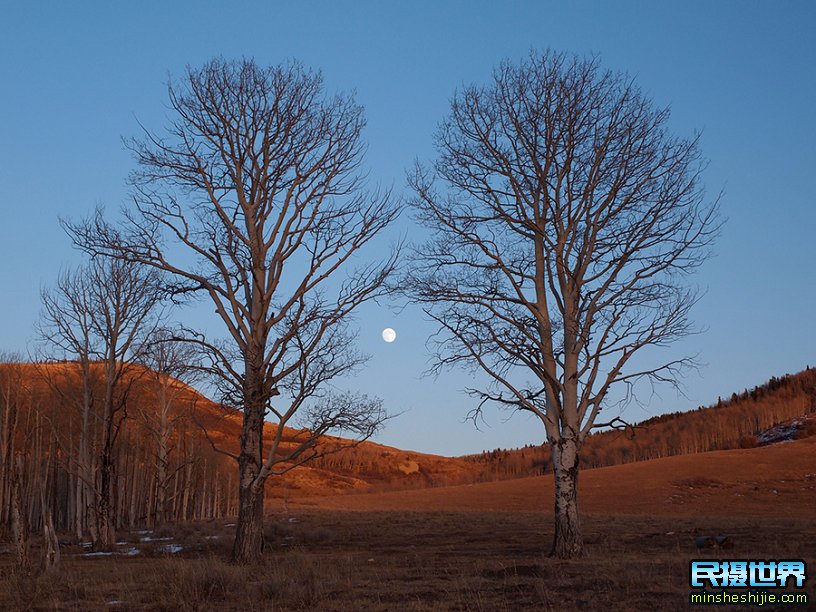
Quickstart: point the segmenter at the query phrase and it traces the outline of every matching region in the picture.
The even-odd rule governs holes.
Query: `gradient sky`
[[[253,57],[262,65],[294,58],[323,71],[329,90],[354,90],[367,112],[370,178],[405,194],[405,170],[415,158],[430,159],[433,128],[446,112],[455,86],[488,80],[492,66],[504,58],[518,59],[532,48],[600,54],[603,66],[629,72],[658,105],[672,105],[671,129],[683,136],[702,129],[702,152],[711,161],[704,180],[712,196],[723,189],[722,212],[728,221],[713,258],[695,278],[707,292],[693,316],[707,331],[672,348],[672,354],[699,353],[705,367],[685,380],[686,398],[667,388],[628,407],[623,416],[637,421],[662,412],[689,409],[816,362],[816,236],[816,209],[811,181],[816,169],[816,2],[669,2],[361,2],[2,2],[0,12],[0,351],[31,351],[41,288],[53,282],[60,269],[81,261],[58,225],[58,216],[80,218],[98,203],[117,210],[126,196],[125,178],[134,165],[120,138],[138,134],[137,120],[156,130],[166,122],[166,79],[219,54],[227,58]],[[475,383],[472,376],[457,371],[434,380],[421,377],[428,361],[424,344],[432,328],[411,308],[397,315],[384,305],[369,305],[359,318],[361,348],[373,357],[352,386],[384,399],[389,410],[402,413],[375,440],[400,447],[451,455],[542,442],[543,428],[531,418],[489,410],[481,432],[462,420],[472,403],[460,390]],[[190,316],[217,333],[219,329],[204,309]],[[394,344],[384,344],[379,334],[388,325],[400,335]],[[406,215],[398,229],[409,235],[417,232]]]

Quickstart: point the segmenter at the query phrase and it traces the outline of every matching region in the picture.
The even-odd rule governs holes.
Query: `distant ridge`
[[[750,448],[776,439],[773,434],[765,434],[766,430],[787,422],[789,427],[782,427],[789,439],[816,434],[816,371],[809,368],[797,374],[773,377],[763,385],[731,395],[728,399],[719,398],[715,404],[685,412],[675,412],[657,416],[636,424],[634,429],[605,431],[591,435],[585,443],[581,460],[582,467],[601,467],[672,456],[739,448]],[[545,445],[509,450],[498,449],[466,457],[496,479],[511,478],[550,472],[549,450]]]

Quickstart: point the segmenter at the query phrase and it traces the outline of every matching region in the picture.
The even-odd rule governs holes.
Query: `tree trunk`
[[[116,513],[114,490],[115,482],[114,431],[114,389],[116,377],[116,362],[112,357],[107,365],[105,394],[103,408],[102,439],[100,447],[99,468],[99,487],[97,503],[97,518],[98,530],[97,539],[94,544],[94,550],[109,550],[115,545]]]
[[[100,489],[96,507],[98,531],[96,540],[94,544],[94,550],[98,551],[111,549],[116,541],[115,532],[115,509],[113,503],[113,460],[110,454],[110,448],[106,448],[107,453],[102,455],[100,469]]]
[[[17,428],[18,414],[16,397],[12,397],[12,392],[15,387],[10,381],[5,381],[3,392],[3,402],[4,410],[2,427],[0,439],[0,526],[12,519],[15,476],[14,456],[15,452],[15,433]]]
[[[583,553],[583,544],[577,498],[578,475],[579,471],[578,441],[572,437],[563,437],[554,443],[552,450],[555,485],[555,525],[554,538],[551,556],[564,559],[580,557]]]
[[[30,571],[29,554],[29,532],[27,515],[24,509],[21,490],[24,470],[22,456],[17,455],[13,469],[11,488],[11,522],[12,536],[15,553],[15,568],[26,575]]]
[[[97,540],[97,530],[95,514],[95,500],[96,492],[93,486],[95,480],[94,467],[91,455],[91,440],[93,436],[91,421],[92,395],[91,386],[91,372],[87,356],[83,356],[80,360],[81,373],[83,386],[82,420],[80,432],[78,455],[77,490],[77,517],[76,528],[78,540],[82,541],[85,529],[89,531],[92,543]]]
[[[144,458],[145,457],[144,463],[139,463],[139,448],[137,447],[132,449],[127,453],[130,459],[131,466],[129,482],[125,481],[125,486],[123,490],[123,496],[127,491],[127,485],[130,485],[130,500],[127,519],[129,528],[133,528],[136,524],[139,513],[139,499],[144,497],[144,493],[141,489],[142,481],[148,481],[148,479],[140,477],[143,472],[142,467],[147,468],[147,451],[145,446]],[[125,474],[129,473],[126,465]]]
[[[166,377],[162,377],[159,384],[160,419],[157,439],[155,502],[155,523],[161,526],[167,519],[167,495],[168,481],[167,474],[169,463],[170,427],[169,416],[170,402],[167,391],[168,382]]]
[[[183,521],[189,519],[189,508],[192,488],[193,466],[193,460],[192,451],[190,451],[185,469],[185,474],[181,508],[180,519]]]
[[[159,447],[158,451],[155,490],[155,523],[159,525],[163,524],[167,519],[167,493],[168,485],[167,470],[169,462],[167,450],[168,440],[163,440]]]
[[[263,533],[263,490],[256,492],[251,488],[241,487],[239,501],[239,510],[236,528],[236,535],[232,555],[232,562],[238,564],[247,564],[261,561],[264,546]]]
[[[52,507],[47,503],[45,490],[48,484],[47,475],[42,484],[40,494],[42,518],[43,538],[41,568],[42,572],[47,572],[58,565],[60,558],[60,553],[59,544],[53,522]]]
[[[264,483],[257,480],[262,466],[264,404],[260,368],[252,368],[248,366],[246,372],[245,401],[240,453],[239,458],[239,507],[235,540],[232,555],[232,562],[238,564],[256,563],[261,560],[263,549],[263,517]]]

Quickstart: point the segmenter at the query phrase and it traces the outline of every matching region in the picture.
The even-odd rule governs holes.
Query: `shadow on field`
[[[551,516],[541,513],[347,512],[318,511],[268,517],[266,555],[262,565],[244,568],[227,564],[234,527],[226,521],[190,524],[122,535],[117,549],[138,552],[89,558],[78,545],[64,545],[62,566],[54,573],[34,578],[16,576],[11,570],[11,554],[0,554],[0,609],[131,610],[487,610],[688,610],[688,567],[692,558],[721,558],[723,550],[696,548],[695,537],[709,533],[725,533],[734,547],[726,552],[729,558],[804,558],[810,567],[816,567],[816,524],[802,520],[701,519],[585,516],[586,557],[572,562],[546,558],[551,536]]]

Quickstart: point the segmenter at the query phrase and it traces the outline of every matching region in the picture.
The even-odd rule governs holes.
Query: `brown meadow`
[[[14,610],[353,610],[593,610],[597,609],[688,610],[689,560],[699,558],[803,558],[810,568],[816,567],[816,451],[816,437],[767,447],[698,454],[584,471],[581,481],[587,556],[570,562],[544,557],[552,537],[550,477],[410,491],[312,498],[276,505],[267,518],[264,564],[251,573],[225,563],[234,529],[228,519],[185,523],[152,532],[131,532],[120,536],[120,553],[139,548],[139,554],[86,557],[78,545],[64,545],[62,565],[54,573],[32,578],[13,575],[10,554],[0,555],[0,608]],[[732,549],[697,550],[695,534],[728,534]],[[171,554],[171,543],[183,548]]]

